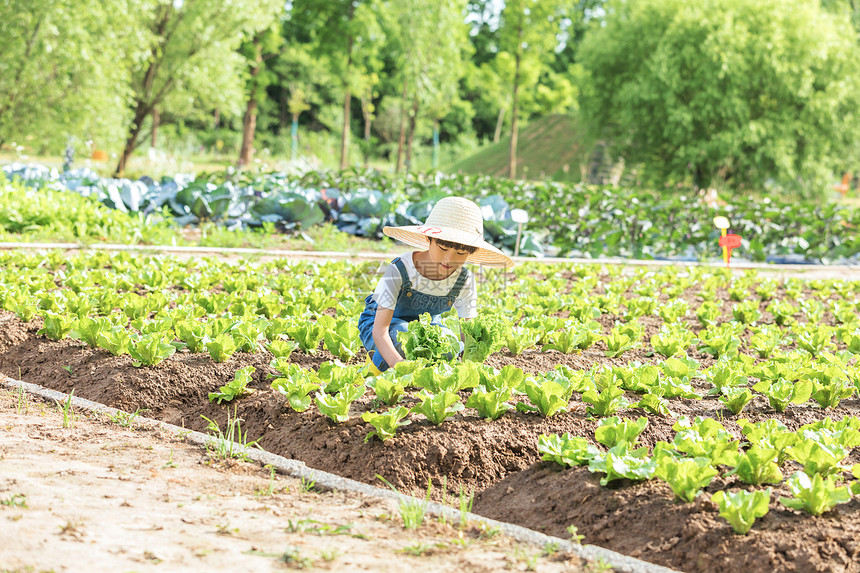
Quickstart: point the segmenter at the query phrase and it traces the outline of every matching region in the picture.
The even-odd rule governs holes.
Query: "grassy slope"
[[[584,139],[584,131],[571,116],[556,114],[537,119],[519,131],[518,154],[518,176],[533,179],[549,179],[575,182],[581,179],[581,168],[587,165],[589,148]],[[510,135],[451,167],[450,172],[478,175],[506,176],[508,171]],[[568,173],[564,172],[564,165],[568,165]]]

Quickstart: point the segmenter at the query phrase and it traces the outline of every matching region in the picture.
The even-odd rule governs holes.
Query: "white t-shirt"
[[[400,257],[412,285],[412,289],[424,294],[436,296],[446,296],[454,285],[462,270],[453,273],[450,277],[440,280],[431,280],[419,274],[412,259],[412,251]],[[379,307],[394,310],[402,284],[401,275],[395,264],[391,263],[380,280],[372,296]],[[470,272],[468,277],[453,305],[460,319],[469,319],[477,317],[477,297],[475,275]]]

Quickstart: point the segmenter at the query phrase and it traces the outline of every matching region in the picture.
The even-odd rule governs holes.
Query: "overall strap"
[[[457,299],[461,291],[470,275],[470,271],[464,267],[463,267],[455,283],[447,295],[447,299],[448,299],[452,305],[453,301]]]
[[[396,257],[392,262],[396,267],[401,275],[402,283],[401,289],[411,289],[412,285],[411,281],[409,279],[405,266],[400,257]]]

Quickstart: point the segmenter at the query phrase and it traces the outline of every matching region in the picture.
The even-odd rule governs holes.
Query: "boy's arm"
[[[389,329],[394,310],[379,307],[376,312],[372,332],[373,340],[377,350],[390,368],[404,359],[395,348],[390,336]]]

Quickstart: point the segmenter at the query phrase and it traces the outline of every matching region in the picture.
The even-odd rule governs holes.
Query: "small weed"
[[[174,452],[174,451],[171,447],[169,458],[167,462],[162,466],[162,469],[167,468],[173,468],[177,467],[177,465],[173,458]]]
[[[420,500],[413,497],[400,499],[399,511],[403,522],[404,529],[416,529],[422,525],[432,489],[432,481],[428,481],[427,491],[425,500]],[[378,474],[375,476],[382,481],[394,491],[398,493],[396,488],[384,478]]]
[[[329,550],[321,550],[320,555],[321,559],[326,562],[331,562],[338,558],[342,554],[337,548]]]
[[[598,558],[597,560],[590,563],[587,570],[591,573],[605,573],[613,569],[612,565],[607,562],[602,558]]]
[[[480,526],[480,533],[478,534],[478,538],[483,541],[492,539],[496,537],[501,533],[501,529],[498,527],[489,527],[485,524],[482,523]]]
[[[72,367],[70,366],[63,366],[61,367],[65,370],[71,375],[73,374]]]
[[[546,557],[550,557],[556,554],[560,549],[559,543],[555,542],[549,542],[545,544],[545,545],[541,553],[542,556]]]
[[[305,477],[302,477],[300,484],[300,491],[307,493],[314,493],[314,489],[316,484],[316,482]]]
[[[15,494],[10,497],[6,499],[0,499],[0,505],[11,507],[19,507],[23,508],[28,509],[27,500],[26,495],[20,494]]]
[[[234,535],[239,533],[239,528],[230,528],[230,523],[224,524],[216,524],[216,534],[223,535]]]
[[[117,411],[117,413],[113,415],[107,415],[110,421],[122,427],[132,427],[135,421],[145,410],[138,409],[133,413],[129,413],[122,411]]]
[[[352,524],[342,525],[337,526],[323,523],[319,521],[311,519],[304,519],[294,522],[288,519],[288,526],[285,530],[290,533],[314,533],[321,536],[342,535],[347,535],[354,538],[369,540],[366,535],[353,533],[351,532]]]
[[[75,416],[71,406],[74,388],[70,393],[65,401],[61,402],[57,402],[57,407],[63,416],[63,428],[74,428]]]
[[[460,519],[460,523],[461,529],[465,529],[468,524],[468,514],[471,513],[474,500],[474,488],[467,496],[462,484],[459,491],[459,506],[461,514]]]
[[[438,544],[430,543],[416,543],[416,544],[408,546],[398,550],[398,552],[417,557],[425,556],[431,553],[436,549]]]
[[[527,571],[536,571],[537,567],[537,560],[541,557],[541,553],[530,554],[518,545],[514,550],[512,557],[517,562],[525,565]]]
[[[268,464],[264,467],[269,469],[270,473],[270,478],[268,486],[266,489],[259,489],[254,493],[258,497],[267,496],[271,496],[274,494],[275,488],[274,489],[276,469],[274,466]]]
[[[314,566],[313,560],[308,557],[302,557],[299,548],[295,547],[288,547],[278,560],[292,567],[300,569],[310,568]]]
[[[17,397],[16,412],[19,414],[28,413],[29,407],[29,403],[27,395],[24,391],[23,386],[18,386],[16,393]]]
[[[217,459],[224,459],[235,458],[243,460],[247,460],[247,456],[243,451],[248,448],[255,447],[261,449],[256,440],[252,442],[248,442],[247,433],[243,434],[241,427],[242,418],[235,417],[237,408],[234,408],[233,417],[228,413],[226,434],[222,431],[218,423],[206,417],[201,415],[209,424],[207,429],[210,434],[216,438],[217,444],[214,449]],[[234,449],[237,444],[241,446],[242,450]]]
[[[584,535],[578,534],[578,529],[576,525],[570,524],[566,529],[571,536],[570,541],[575,544],[580,545],[583,539],[584,539]]]

